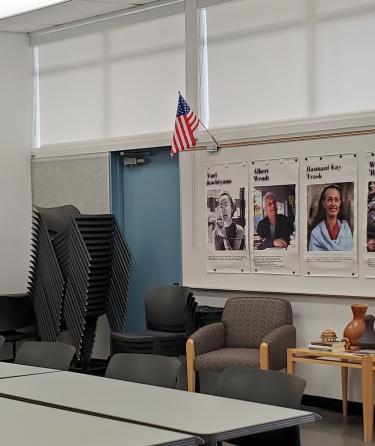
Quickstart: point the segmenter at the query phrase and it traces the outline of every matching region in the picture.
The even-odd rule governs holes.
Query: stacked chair
[[[145,299],[146,330],[133,333],[111,332],[112,348],[112,353],[132,353],[155,354],[170,356],[176,356],[185,354],[185,346],[187,337],[194,331],[194,315],[197,304],[189,288],[181,286],[171,285],[173,286],[162,286],[154,287],[150,290]]]
[[[40,336],[43,341],[57,342],[63,330],[67,328],[75,348],[77,357],[84,365],[90,360],[94,343],[98,317],[106,313],[111,330],[120,331],[124,329],[126,318],[131,253],[113,215],[81,215],[78,210],[72,206],[63,206],[56,208],[35,208],[33,214],[32,253],[29,293],[33,302]]]

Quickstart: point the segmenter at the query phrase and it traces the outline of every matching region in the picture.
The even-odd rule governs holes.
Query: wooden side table
[[[352,353],[334,353],[310,350],[307,348],[294,348],[288,349],[287,358],[287,371],[290,375],[295,373],[295,363],[299,363],[337,366],[341,368],[342,393],[343,415],[346,416],[348,412],[348,368],[361,369],[362,393],[363,419],[364,441],[371,442],[373,438],[374,404],[373,393],[373,372],[375,369],[375,355],[363,355]]]

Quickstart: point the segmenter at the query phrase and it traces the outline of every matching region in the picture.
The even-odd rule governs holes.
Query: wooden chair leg
[[[194,342],[192,339],[188,339],[186,345],[186,357],[187,371],[188,391],[193,392],[195,392],[196,386],[196,374],[194,362],[195,362],[195,347]]]
[[[268,370],[269,368],[269,347],[267,343],[266,342],[262,342],[260,346],[260,369],[263,370]]]

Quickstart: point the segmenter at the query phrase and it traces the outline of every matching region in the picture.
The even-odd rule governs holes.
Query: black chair
[[[185,345],[187,337],[194,331],[194,315],[197,304],[189,288],[181,286],[158,286],[151,289],[147,295],[145,301],[146,329],[142,331],[133,333],[120,333],[112,332],[111,337],[112,353],[132,353],[155,354],[170,356],[185,355]]]
[[[16,343],[27,338],[35,338],[37,337],[33,304],[29,294],[24,294],[18,294],[0,295],[0,334],[5,338],[5,342],[11,342],[13,347],[13,355],[12,359],[14,359],[16,354]]]
[[[304,379],[296,376],[273,370],[260,370],[256,368],[250,368],[228,367],[222,373],[218,381],[216,395],[231,398],[297,409],[299,409],[301,400],[306,383]],[[282,446],[300,446],[300,435],[298,426],[288,427],[267,432],[251,435],[230,440],[230,443],[241,446],[250,444],[256,446],[261,446],[275,444]]]
[[[76,352],[76,349],[71,345],[63,343],[49,342],[38,342],[28,341],[21,344],[15,358],[14,362],[18,364],[62,370],[69,370],[71,363]]]
[[[157,355],[124,353],[117,353],[110,360],[104,377],[122,380],[170,388],[176,388],[178,375],[180,371],[181,365],[180,361],[176,358]]]

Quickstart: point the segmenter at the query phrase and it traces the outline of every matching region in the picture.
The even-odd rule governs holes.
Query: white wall
[[[0,166],[0,201],[1,205],[0,232],[0,293],[23,292],[26,288],[27,269],[29,264],[29,253],[31,218],[31,193],[30,160],[32,140],[32,106],[33,102],[32,93],[32,51],[26,35],[22,34],[0,33],[0,58],[1,62],[0,77],[0,150],[1,157]]]

